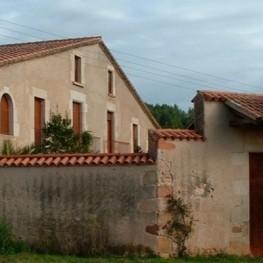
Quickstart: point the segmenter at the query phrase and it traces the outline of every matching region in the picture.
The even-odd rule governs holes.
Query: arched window
[[[10,97],[8,94],[4,94],[1,98],[0,105],[0,134],[11,135],[12,133],[12,102]]]

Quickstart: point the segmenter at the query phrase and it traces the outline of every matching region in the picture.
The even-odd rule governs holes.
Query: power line
[[[117,59],[120,61],[122,61],[127,62],[131,64],[137,65],[143,67],[152,69],[162,72],[178,76],[185,78],[194,80],[200,82],[201,82],[218,86],[229,89],[234,89],[234,88],[226,86],[213,82],[202,80],[188,76],[187,76],[173,72],[156,68],[154,67],[148,66],[148,65],[146,66],[142,64],[133,62],[119,58]],[[195,85],[201,85],[199,84],[195,83],[197,84]]]
[[[124,54],[129,56],[138,58],[149,61],[159,64],[171,67],[176,68],[187,71],[202,75],[204,75],[215,78],[230,82],[234,83],[248,86],[260,89],[262,89],[262,87],[260,87],[246,83],[243,83],[238,81],[232,80],[218,76],[210,74],[205,73],[203,72],[197,71],[187,68],[170,64],[162,62],[156,60],[143,57],[135,55],[134,55],[124,52],[112,49],[114,51],[118,53]]]
[[[35,28],[20,24],[8,21],[9,20],[0,19],[0,21],[15,25],[21,27],[27,28],[28,29],[37,31],[43,33],[55,36],[61,38],[65,38],[65,36],[62,36],[52,33],[42,30]]]
[[[201,72],[186,68],[170,64],[139,56],[116,50],[113,49],[113,51],[133,57],[138,58],[156,63],[167,66],[184,70],[202,75],[204,75],[215,78],[230,82],[239,84],[249,86],[263,90],[262,89],[262,88],[257,86],[228,79],[213,75]],[[118,59],[122,61],[149,68],[170,74],[176,75],[181,77],[191,79],[197,81],[215,85],[223,87],[229,89],[240,91],[242,91],[243,90],[232,88],[234,87],[229,87],[216,83],[202,80],[191,77],[176,73],[164,70],[149,66],[147,66],[121,59]],[[40,32],[58,37],[65,37],[35,28],[15,23],[2,19],[0,19],[0,21],[1,21],[18,26],[26,28]],[[144,72],[150,74],[158,76],[165,77],[179,81],[189,83],[195,85],[201,85],[190,81],[181,80],[177,78],[162,75],[147,71],[137,69],[137,68],[126,66],[126,67],[134,69],[138,71]],[[35,38],[43,40],[45,40],[45,39],[37,37],[37,36],[9,29],[2,27],[0,27],[0,28],[13,32],[26,35]],[[13,39],[18,40],[23,42],[24,41],[13,37],[11,37],[6,35],[2,35],[2,36]],[[208,87],[208,86],[202,84],[203,86]],[[90,52],[92,51],[88,51],[86,52]],[[139,76],[133,75],[137,77]],[[210,85],[209,88],[211,88]],[[96,58],[91,58],[94,59]],[[150,78],[145,78],[148,79]]]

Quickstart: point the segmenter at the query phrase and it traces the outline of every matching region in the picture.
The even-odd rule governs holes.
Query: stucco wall
[[[65,228],[70,225],[74,226],[74,235],[80,235],[85,241],[85,235],[89,235],[81,225],[90,220],[101,225],[103,229],[102,234],[104,239],[108,241],[111,246],[128,245],[142,245],[156,251],[157,247],[157,239],[153,229],[157,222],[158,201],[156,195],[157,174],[155,165],[136,166],[62,167],[0,168],[0,218],[6,218],[11,221],[16,238],[33,242],[48,242],[56,237],[66,246]]]
[[[204,129],[205,141],[177,141],[167,140],[158,142],[158,172],[161,179],[170,178],[172,181],[173,195],[181,197],[188,203],[192,205],[195,220],[194,233],[187,243],[188,247],[192,253],[213,253],[222,252],[238,254],[250,254],[249,243],[249,152],[263,152],[263,145],[262,128],[250,127],[229,127],[229,120],[233,117],[233,113],[222,103],[218,102],[205,102]]]

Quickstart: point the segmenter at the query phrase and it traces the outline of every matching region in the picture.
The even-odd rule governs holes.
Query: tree
[[[51,112],[49,121],[45,123],[43,131],[44,133],[44,142],[42,148],[44,152],[51,153],[62,153],[85,152],[90,152],[90,146],[92,141],[92,137],[89,132],[85,131],[78,135],[73,134],[73,129],[71,123],[71,118],[70,120],[66,114],[64,118],[60,113],[56,113]]]
[[[178,107],[178,106],[174,104],[173,106],[165,104],[160,105],[160,104],[153,105],[151,104],[147,104],[146,102],[146,104],[153,115],[162,128],[185,128],[191,123],[193,116],[193,109],[189,108],[187,112],[179,108]]]

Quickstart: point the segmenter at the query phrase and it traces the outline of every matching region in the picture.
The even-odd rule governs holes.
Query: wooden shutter
[[[39,98],[35,98],[35,112],[34,123],[35,139],[35,143],[36,145],[40,145],[42,143],[43,135],[43,127],[44,121],[43,106],[44,100]]]
[[[74,134],[80,134],[81,130],[81,104],[76,102],[73,102],[73,130]]]
[[[263,153],[250,153],[249,160],[250,184],[250,241],[250,245],[251,253],[255,256],[263,256],[263,190],[262,192],[263,186]]]
[[[114,95],[113,94],[113,72],[109,70],[108,71],[108,94]]]
[[[81,57],[77,56],[75,56],[75,81],[79,83],[81,83]]]
[[[1,130],[1,134],[4,134],[9,135],[10,133],[10,110],[8,97],[7,95],[3,95],[1,99]]]
[[[137,124],[133,124],[133,149],[134,153],[136,150],[137,145],[138,147],[138,126]]]
[[[113,148],[113,113],[111,112],[107,112],[107,138],[108,136],[107,140],[107,143],[108,153],[112,153],[114,149]]]

